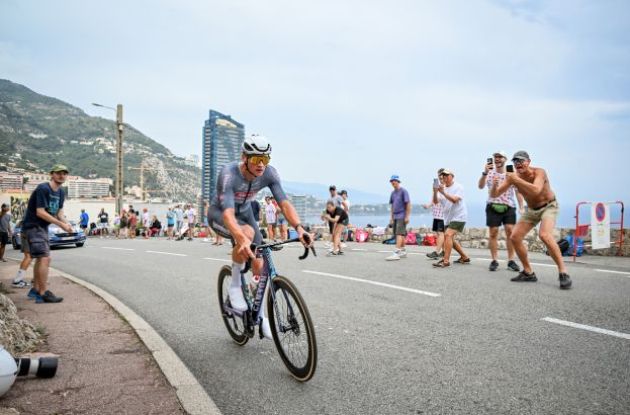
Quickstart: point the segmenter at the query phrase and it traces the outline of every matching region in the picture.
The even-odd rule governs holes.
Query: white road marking
[[[106,246],[100,248],[104,249],[119,250],[133,251],[135,250],[130,248],[112,247],[104,247]]]
[[[550,264],[536,263],[532,262],[531,265],[535,266],[550,267],[554,268],[557,267],[555,264]]]
[[[630,273],[628,272],[624,272],[611,270],[599,269],[594,269],[594,271],[606,273],[610,273],[617,274],[630,278]]]
[[[366,252],[368,251],[367,249],[353,248],[350,250],[355,251],[362,251]]]
[[[185,257],[188,255],[184,254],[173,253],[158,251],[154,251],[148,250],[144,252],[151,253],[153,253],[167,255],[177,256],[181,256]]]
[[[441,294],[404,287],[394,285],[380,282],[362,279],[354,277],[347,276],[316,271],[304,270],[302,272],[318,275],[341,279],[358,282],[379,286],[385,287],[418,294],[426,295],[432,297],[440,297]]]
[[[379,253],[391,253],[395,252],[392,250],[388,251],[384,251],[380,250],[382,251],[376,251]]]
[[[231,263],[232,261],[231,260],[221,259],[215,258],[205,257],[202,259],[215,261],[226,262]]]
[[[598,333],[626,339],[630,340],[630,334],[604,329],[599,328],[567,321],[557,319],[549,317],[546,317],[541,319],[541,320],[553,323],[570,327],[577,328]]]

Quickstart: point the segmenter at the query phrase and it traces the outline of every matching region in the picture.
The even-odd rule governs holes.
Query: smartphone
[[[513,173],[514,171],[514,166],[512,165],[507,165],[506,167],[506,171],[510,173]]]
[[[487,158],[487,164],[492,164],[493,162],[493,158],[491,157],[489,158]]]
[[[433,181],[433,187],[437,189],[438,188],[440,187],[440,182],[438,178],[434,178]]]

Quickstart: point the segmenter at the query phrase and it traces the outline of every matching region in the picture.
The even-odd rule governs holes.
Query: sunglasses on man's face
[[[257,165],[261,163],[262,162],[265,166],[269,164],[271,157],[268,155],[260,155],[256,156],[251,156],[249,157],[249,161],[255,165]]]
[[[519,159],[516,159],[512,160],[514,164],[515,165],[519,166],[525,164],[527,160]]]

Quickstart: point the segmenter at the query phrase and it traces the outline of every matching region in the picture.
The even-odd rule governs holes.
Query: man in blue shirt
[[[57,164],[51,170],[51,182],[42,183],[38,185],[31,195],[22,226],[22,252],[30,254],[36,261],[34,268],[34,285],[29,293],[29,297],[34,297],[37,303],[60,303],[64,298],[55,296],[51,291],[47,290],[47,285],[50,262],[50,251],[48,231],[48,225],[52,223],[69,233],[73,232],[72,226],[65,221],[63,210],[65,196],[61,187],[66,180],[68,173],[67,166]]]
[[[89,224],[89,215],[86,213],[84,209],[81,209],[80,222],[80,227],[84,232],[87,238],[88,235],[88,229],[87,231]]]
[[[406,227],[409,221],[411,210],[411,204],[408,192],[400,184],[400,177],[397,175],[391,175],[390,182],[394,189],[391,194],[389,202],[391,206],[391,218],[390,223],[396,239],[396,251],[385,260],[392,261],[407,257],[405,242],[407,232]]]

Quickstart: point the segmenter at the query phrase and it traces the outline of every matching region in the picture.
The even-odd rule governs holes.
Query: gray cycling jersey
[[[280,178],[275,168],[271,166],[267,166],[262,176],[258,177],[251,181],[246,180],[239,168],[239,162],[234,162],[225,166],[219,174],[217,185],[217,193],[211,202],[211,206],[217,207],[222,211],[229,208],[234,208],[236,216],[251,210],[251,201],[255,199],[258,192],[265,187],[269,187],[278,204],[287,199],[280,183]]]

